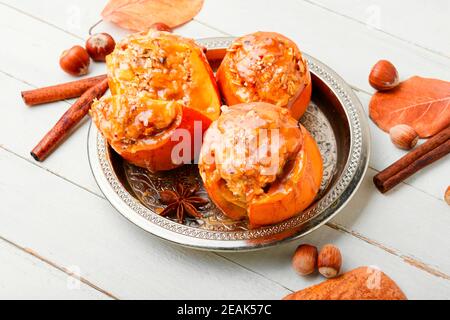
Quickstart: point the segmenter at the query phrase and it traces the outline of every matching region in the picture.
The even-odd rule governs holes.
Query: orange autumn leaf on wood
[[[413,127],[421,138],[430,137],[450,125],[450,82],[435,79],[425,78],[415,76],[403,82],[396,88],[388,91],[378,92],[373,95],[369,107],[369,114],[372,120],[383,130],[387,132],[394,126],[400,124],[405,124]]]
[[[104,19],[114,23],[126,29],[134,31],[147,31],[151,25],[158,22],[162,22],[173,28],[190,21],[200,10],[203,4],[203,0],[110,0],[104,9],[101,14]]]

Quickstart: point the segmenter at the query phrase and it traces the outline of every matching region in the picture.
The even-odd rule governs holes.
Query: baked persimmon
[[[101,132],[115,151],[129,162],[153,171],[173,169],[183,163],[180,159],[174,158],[174,147],[182,141],[174,137],[178,129],[182,140],[186,137],[191,140],[187,142],[189,155],[183,155],[182,160],[192,161],[194,155],[194,127],[202,130],[196,135],[202,135],[213,120],[217,119],[220,113],[221,100],[213,72],[202,50],[194,41],[166,32],[151,30],[147,33],[138,33],[129,36],[117,44],[114,51],[106,57],[109,84],[111,95],[94,102],[90,112],[93,120]]]
[[[231,218],[237,220],[247,218],[252,226],[274,224],[294,216],[308,207],[314,200],[319,190],[323,172],[322,159],[317,145],[307,130],[294,119],[286,108],[262,102],[241,104],[224,108],[220,117],[212,123],[206,133],[200,154],[199,171],[209,196],[222,211]]]
[[[304,113],[310,102],[312,89],[311,78],[307,63],[297,46],[293,41],[280,34],[272,32],[257,32],[236,39],[228,49],[216,75],[220,91],[227,105],[261,101],[266,102],[289,109],[293,117],[298,120]]]

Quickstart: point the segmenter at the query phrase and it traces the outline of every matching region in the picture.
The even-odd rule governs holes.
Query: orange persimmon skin
[[[299,91],[298,95],[292,98],[289,102],[287,106],[287,107],[290,111],[291,115],[296,119],[300,119],[305,112],[310,103],[312,92],[312,83],[310,79],[309,82],[303,90]]]
[[[267,41],[281,41],[290,46],[296,54],[300,55],[300,64],[303,72],[300,79],[301,83],[298,88],[295,94],[290,97],[287,103],[282,103],[278,101],[276,96],[270,94],[278,92],[280,88],[274,86],[264,90],[267,91],[265,97],[258,96],[246,97],[238,93],[242,85],[236,84],[236,70],[233,70],[233,65],[238,62],[231,52],[227,52],[216,74],[217,81],[221,95],[229,106],[242,103],[261,101],[279,105],[288,108],[294,118],[298,120],[305,112],[310,102],[312,90],[311,76],[306,62],[301,56],[301,54],[296,45],[289,39],[280,34],[272,32],[256,32],[256,33],[239,38],[233,43],[241,45],[243,42],[260,43]],[[266,45],[259,49],[258,54],[262,56],[270,54],[278,54],[275,47],[270,45]],[[253,69],[256,63],[249,63],[248,69]],[[239,80],[245,81],[239,77]],[[283,65],[281,61],[279,65]]]
[[[146,168],[153,172],[158,171],[172,170],[180,166],[180,164],[174,163],[174,159],[172,152],[174,147],[181,142],[182,144],[182,139],[172,140],[170,133],[164,138],[159,141],[155,141],[154,145],[132,150],[123,150],[116,146],[112,143],[111,145],[125,160],[138,166]],[[195,150],[196,146],[194,136],[199,133],[194,133],[194,123],[198,120],[201,124],[201,132],[202,136],[211,123],[210,119],[206,117],[196,110],[184,107],[181,123],[179,125],[175,130],[185,130],[189,133],[190,141],[191,159],[195,158]]]

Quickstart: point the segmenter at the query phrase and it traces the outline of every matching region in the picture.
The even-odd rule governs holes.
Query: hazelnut
[[[298,246],[296,250],[292,259],[292,265],[294,269],[298,274],[302,275],[306,275],[310,274],[314,272],[316,267],[318,251],[316,247],[308,244],[304,244],[299,246]]]
[[[341,267],[342,261],[340,250],[335,246],[330,244],[326,244],[320,251],[318,257],[318,267],[321,274],[327,278],[331,278],[336,277],[339,273]]]
[[[372,87],[380,91],[389,90],[395,87],[399,84],[399,76],[397,70],[394,65],[390,62],[386,60],[379,60],[373,67],[370,73],[369,78],[369,82]]]
[[[393,144],[397,147],[401,149],[408,150],[414,148],[418,141],[419,137],[417,133],[413,128],[408,125],[403,124],[399,124],[391,128],[389,132],[390,137]]]
[[[86,50],[82,47],[77,45],[68,50],[66,50],[61,54],[59,63],[61,68],[66,72],[70,74],[75,76],[79,76],[87,74],[90,62],[89,56]]]
[[[448,186],[445,193],[444,198],[447,204],[450,205],[450,186]]]
[[[105,57],[113,51],[115,47],[115,42],[113,38],[109,34],[105,33],[100,33],[90,36],[86,43],[86,49],[90,57],[95,61],[100,61],[105,62]]]
[[[150,28],[151,29],[155,30],[160,31],[172,32],[172,28],[166,24],[161,22],[159,22],[151,25]]]

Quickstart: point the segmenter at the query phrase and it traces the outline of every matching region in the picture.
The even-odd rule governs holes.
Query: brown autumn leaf
[[[199,12],[203,5],[203,0],[110,0],[104,9],[101,14],[103,19],[114,23],[126,29],[134,31],[147,31],[151,25],[158,22],[162,22],[173,28],[185,23],[189,21]]]
[[[421,138],[430,137],[446,127],[450,125],[450,82],[434,79],[415,76],[403,82],[396,88],[388,91],[378,92],[373,95],[369,105],[369,114],[372,120],[383,130],[387,132],[394,126],[400,124],[406,124],[414,128]]]

